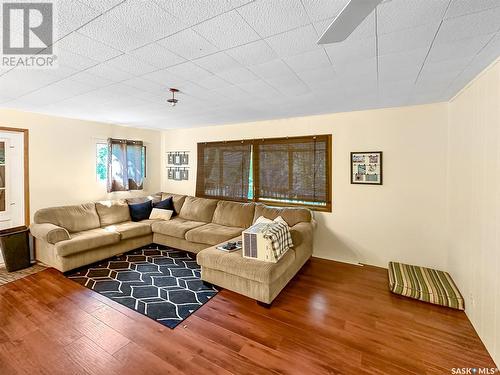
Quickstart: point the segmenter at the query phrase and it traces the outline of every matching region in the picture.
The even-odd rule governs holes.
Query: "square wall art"
[[[375,152],[351,152],[351,184],[363,184],[382,185],[382,151],[377,151]]]

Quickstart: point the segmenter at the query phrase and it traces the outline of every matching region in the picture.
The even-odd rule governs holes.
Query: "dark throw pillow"
[[[135,204],[129,204],[129,208],[131,219],[131,220],[136,222],[142,220],[149,219],[152,209],[152,201],[147,201],[147,202]]]
[[[172,196],[162,201],[155,203],[153,201],[152,207],[155,208],[161,209],[172,210],[173,212],[172,216],[175,216],[176,214],[174,207],[173,200]]]

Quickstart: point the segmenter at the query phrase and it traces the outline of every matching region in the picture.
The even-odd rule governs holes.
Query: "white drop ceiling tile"
[[[196,65],[198,65],[207,70],[213,73],[218,73],[234,69],[241,67],[241,64],[233,58],[224,52],[221,52],[214,54],[197,59],[194,61]]]
[[[252,95],[248,93],[239,87],[237,86],[229,86],[225,87],[212,90],[211,91],[214,95],[218,95],[240,101],[243,100],[251,100],[252,96]]]
[[[470,77],[473,78],[488,66],[494,61],[498,59],[500,55],[500,33],[497,33],[488,43],[488,44],[481,49],[477,55],[475,55],[473,59],[469,65],[464,71],[465,74],[470,74]]]
[[[57,56],[57,63],[59,67],[64,68],[68,68],[78,70],[83,70],[96,65],[99,64],[99,61],[67,51],[60,50]]]
[[[470,14],[459,17],[447,19],[443,21],[435,42],[436,44],[449,43],[473,37],[495,33],[500,29],[500,6],[483,12]]]
[[[239,68],[230,70],[219,72],[216,75],[231,83],[236,85],[239,84],[253,81],[258,79],[259,77],[252,72],[246,68]]]
[[[312,50],[322,49],[316,44],[318,37],[317,33],[312,25],[308,25],[303,27],[302,27],[279,34],[265,39],[277,54],[282,57],[289,56]]]
[[[194,31],[190,29],[187,29],[166,38],[159,40],[158,43],[173,52],[189,60],[194,59],[217,52],[219,49],[214,45]]]
[[[7,96],[3,93],[0,93],[0,104],[2,104],[8,102],[12,100],[14,100],[14,98]]]
[[[112,14],[126,26],[135,31],[141,33],[146,33],[151,40],[159,39],[168,36],[185,28],[185,24],[175,17],[169,14],[154,2],[141,0],[128,0],[111,11]]]
[[[122,52],[112,48],[102,43],[77,32],[73,32],[56,43],[58,50],[58,56],[65,53],[67,51],[79,55],[87,57],[96,61],[104,61],[122,54]]]
[[[150,41],[146,34],[137,32],[122,24],[117,18],[113,16],[112,13],[106,13],[96,19],[90,23],[82,27],[79,32],[91,38],[102,42],[120,51],[129,51],[146,44]]]
[[[122,55],[103,63],[109,67],[116,68],[120,69],[122,71],[127,72],[133,75],[142,75],[158,69],[142,61],[131,55],[125,54]]]
[[[322,83],[333,80],[337,80],[337,75],[333,67],[334,66],[329,65],[318,69],[310,70],[303,71],[297,72],[297,75],[306,83],[310,86],[314,86],[316,87]]]
[[[464,58],[469,56],[473,56],[480,52],[481,49],[492,39],[493,35],[483,35],[466,39],[450,43],[446,43],[434,44],[428,56],[428,62],[437,62],[445,60]]]
[[[299,72],[323,68],[331,66],[330,60],[328,58],[326,52],[322,49],[318,49],[301,54],[284,58],[284,60],[295,72]]]
[[[112,67],[102,63],[100,64],[85,70],[85,72],[98,77],[104,80],[110,80],[114,82],[118,82],[122,81],[131,77],[131,74],[115,67]]]
[[[265,63],[248,67],[253,73],[262,78],[271,78],[285,76],[293,76],[293,73],[289,67],[281,60],[276,59]]]
[[[166,93],[168,92],[168,87],[159,83],[154,82],[140,77],[136,77],[120,82],[123,84],[131,87],[132,88],[128,91],[135,96],[134,89],[143,91],[156,94],[163,92]]]
[[[231,6],[235,8],[238,7],[248,4],[256,0],[228,0]]]
[[[167,70],[175,75],[185,79],[195,81],[206,77],[212,75],[212,73],[198,66],[191,62],[188,62],[181,64],[168,68]]]
[[[266,82],[279,91],[285,95],[290,96],[302,95],[307,93],[311,91],[309,87],[301,80],[297,76],[289,77],[277,76],[279,77],[275,77],[266,79]]]
[[[175,54],[164,47],[156,43],[152,43],[134,50],[130,52],[130,54],[147,63],[158,68],[164,68],[178,64],[187,61],[182,57]]]
[[[86,71],[82,71],[68,77],[69,80],[80,83],[88,85],[95,89],[104,87],[116,83],[115,81],[89,73]]]
[[[443,85],[447,87],[460,75],[460,71],[449,71],[445,73],[441,72],[442,73],[426,73],[422,72],[415,86],[415,90],[418,91],[422,89],[420,88],[426,89],[430,87],[439,87],[443,86]]]
[[[389,82],[410,80],[414,80],[416,79],[421,68],[426,55],[426,49],[421,49],[406,53],[398,53],[379,56],[378,62],[379,72],[379,80],[382,82]]]
[[[347,41],[329,45],[328,44],[325,48],[334,66],[355,64],[360,61],[366,60],[376,56],[376,42],[375,38],[367,38],[351,42]]]
[[[335,18],[341,11],[349,2],[349,0],[301,0],[308,14],[312,21],[318,21],[323,20],[329,18]]]
[[[15,98],[46,86],[61,79],[49,73],[48,71],[34,70],[15,69],[0,77],[0,84],[2,95],[9,97]]]
[[[412,28],[402,30],[395,32],[380,35],[378,39],[378,51],[379,55],[409,51],[420,48],[429,48],[439,27],[439,23],[429,23]]]
[[[225,52],[243,65],[247,66],[261,64],[272,60],[277,58],[278,56],[275,52],[266,42],[260,40],[255,42],[227,50]]]
[[[92,91],[94,87],[80,83],[66,79],[67,80],[60,81],[45,87],[41,89],[22,97],[22,100],[31,104],[38,105],[46,105],[88,92]]]
[[[446,60],[435,62],[427,62],[424,66],[422,70],[422,74],[429,74],[433,75],[438,74],[446,74],[449,72],[456,72],[463,71],[470,63],[473,59],[472,55],[467,57],[455,59]]]
[[[126,0],[77,0],[80,2],[98,11],[102,12],[106,11],[119,4],[124,2]]]
[[[446,14],[446,18],[450,18],[486,10],[489,9],[500,6],[498,0],[453,0]]]
[[[238,9],[238,11],[241,15],[261,37],[266,37],[286,31],[309,23],[308,17],[300,1],[301,0],[276,0],[272,1],[264,0],[257,0]]]
[[[450,0],[434,0],[430,1],[414,0],[394,0],[382,3],[377,7],[378,17],[378,31],[379,35],[415,27],[425,23],[432,23],[439,22],[442,18],[448,5]]]
[[[409,95],[413,89],[415,84],[415,80],[406,80],[404,81],[391,81],[393,82],[380,81],[378,85],[380,92],[382,96],[387,97],[402,95]]]
[[[260,37],[243,19],[236,11],[230,11],[213,18],[193,27],[193,29],[206,39],[221,49],[226,49],[234,47],[258,40]]]
[[[232,9],[232,6],[225,0],[155,0],[156,3],[168,12],[183,22],[188,26],[194,25],[228,11]]]
[[[166,69],[156,71],[140,76],[140,78],[152,81],[152,82],[169,87],[176,87],[186,81],[186,79],[178,76],[174,74]]]
[[[209,90],[214,89],[226,87],[231,85],[230,83],[214,75],[211,75],[204,78],[197,80],[196,81],[197,84]]]
[[[59,0],[54,3],[54,10],[58,16],[55,19],[55,26],[54,30],[55,40],[56,40],[79,28],[99,15],[101,13],[94,9],[78,1],[70,0]]]
[[[357,77],[361,79],[366,76],[369,79],[377,79],[377,59],[374,57],[368,59],[356,61],[352,62],[348,64],[334,65],[335,72],[336,72],[340,79],[342,79],[345,77],[350,79],[353,77]]]
[[[282,95],[279,91],[275,89],[266,82],[262,80],[258,80],[250,82],[239,85],[239,87],[250,94],[255,96],[268,97],[273,97],[277,95]]]

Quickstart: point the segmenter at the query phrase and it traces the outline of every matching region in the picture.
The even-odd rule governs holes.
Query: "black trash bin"
[[[7,271],[10,272],[26,268],[31,266],[30,258],[29,237],[29,229],[23,226],[21,227],[12,228],[0,231],[0,246]]]

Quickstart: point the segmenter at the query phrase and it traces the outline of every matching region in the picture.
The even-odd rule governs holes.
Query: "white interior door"
[[[7,186],[9,181],[8,159],[9,159],[8,151],[10,148],[10,140],[6,138],[0,138],[0,229],[5,229],[11,227],[12,222],[11,215],[9,195],[10,190]]]
[[[26,225],[25,220],[24,181],[24,133],[18,132],[0,131],[0,230]],[[0,263],[4,262],[0,251]]]

